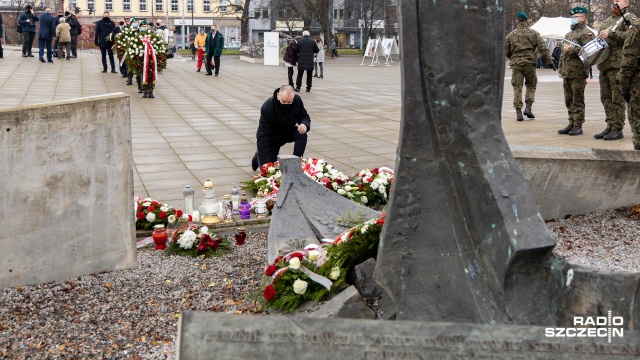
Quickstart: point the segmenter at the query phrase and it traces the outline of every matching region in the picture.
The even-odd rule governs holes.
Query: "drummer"
[[[623,138],[622,132],[625,121],[625,104],[616,77],[620,69],[622,57],[622,50],[626,37],[628,36],[629,22],[636,20],[636,16],[627,12],[629,0],[613,0],[611,15],[601,22],[599,37],[605,40],[609,47],[610,51],[609,56],[601,63],[597,65],[600,72],[599,80],[602,106],[604,106],[606,127],[603,131],[594,135],[595,139],[614,140]],[[627,21],[622,20],[623,15]],[[616,27],[619,20],[620,22]]]
[[[565,104],[567,108],[569,124],[565,128],[558,130],[558,134],[579,135],[583,134],[582,126],[585,120],[585,113],[584,92],[586,85],[586,79],[589,75],[589,66],[585,65],[579,56],[581,47],[595,38],[594,34],[590,32],[586,26],[586,22],[588,11],[585,7],[575,7],[570,11],[571,19],[571,31],[565,35],[566,42],[564,42],[560,62],[559,72],[563,82]],[[569,45],[573,43],[580,46]]]

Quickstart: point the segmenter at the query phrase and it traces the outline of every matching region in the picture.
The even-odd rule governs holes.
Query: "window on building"
[[[338,17],[338,9],[334,9],[333,14],[334,19],[337,19]]]
[[[220,0],[219,3],[219,8],[218,8],[220,13],[226,13],[228,9],[227,10],[228,1],[226,0]]]
[[[256,8],[255,11],[254,17],[257,19],[259,19],[262,11],[261,8]]]
[[[187,11],[189,12],[193,12],[194,10],[194,1],[192,0],[187,0]]]
[[[339,19],[343,19],[344,17],[344,9],[340,9],[339,12]]]
[[[87,9],[95,10],[95,4],[94,0],[88,0],[87,3]]]
[[[352,20],[355,19],[355,11],[353,10],[348,10],[347,15],[348,19]]]
[[[163,8],[164,1],[162,0],[155,0],[155,10],[158,11],[164,11]]]
[[[175,12],[179,11],[179,5],[178,0],[171,0],[171,11]]]
[[[123,0],[123,11],[131,11],[131,0]]]
[[[203,0],[203,11],[206,12],[210,12],[211,10],[211,1],[209,0]]]
[[[262,17],[266,19],[270,18],[269,17],[269,9],[267,8],[263,8],[262,11]]]
[[[105,11],[112,11],[113,9],[113,0],[105,0]]]
[[[147,11],[147,4],[146,0],[139,0],[139,11]]]

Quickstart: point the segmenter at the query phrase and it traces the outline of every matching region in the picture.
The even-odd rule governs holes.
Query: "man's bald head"
[[[292,103],[294,99],[295,95],[295,91],[293,87],[289,85],[283,85],[280,89],[277,96],[281,104],[287,105]]]

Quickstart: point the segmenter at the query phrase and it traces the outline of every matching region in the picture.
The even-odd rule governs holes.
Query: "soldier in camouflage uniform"
[[[510,64],[512,69],[512,78],[511,83],[514,90],[514,97],[513,104],[516,111],[517,121],[523,121],[522,104],[522,96],[523,80],[525,80],[526,88],[525,102],[526,106],[524,113],[528,118],[535,118],[532,112],[531,107],[534,100],[537,82],[536,69],[536,51],[540,52],[549,64],[554,64],[544,41],[541,37],[538,32],[527,27],[528,15],[524,12],[519,12],[516,17],[517,29],[513,31],[507,36],[505,45],[506,51],[506,57],[510,60]]]
[[[640,150],[640,21],[636,20],[632,22],[632,26],[626,39],[623,48],[623,55],[619,72],[617,76],[617,80],[621,90],[621,94],[625,101],[629,104],[627,113],[633,137],[634,150]]]
[[[593,136],[597,139],[614,140],[623,138],[623,130],[625,119],[625,106],[616,77],[620,68],[620,64],[622,59],[622,50],[629,26],[626,21],[622,20],[615,30],[612,29],[621,18],[623,14],[626,20],[636,20],[634,15],[626,12],[627,8],[629,4],[628,0],[614,0],[614,8],[609,17],[602,22],[600,28],[600,37],[606,41],[610,50],[610,55],[601,63],[597,65],[600,72],[599,81],[600,85],[601,101],[604,107],[606,118],[606,128],[601,132]],[[620,13],[615,11],[615,4],[619,5]]]
[[[588,10],[582,7],[576,7],[570,11],[572,23],[570,32],[565,35],[565,39],[580,46],[572,46],[567,43],[564,44],[559,67],[560,76],[563,78],[563,85],[565,102],[568,112],[569,125],[558,131],[559,134],[580,135],[583,133],[582,126],[585,120],[585,115],[584,92],[586,85],[586,79],[589,75],[589,66],[586,66],[578,56],[582,46],[595,38],[593,34],[586,28],[586,21]]]

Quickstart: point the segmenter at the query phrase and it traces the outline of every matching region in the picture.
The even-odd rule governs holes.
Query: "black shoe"
[[[143,92],[141,88],[138,88],[138,93],[143,93]]]
[[[33,54],[29,54],[26,56],[30,57],[34,57],[34,55]]]
[[[148,96],[148,93],[146,92],[145,91],[142,97],[145,98],[149,97]]]
[[[571,131],[570,130],[569,135],[573,136],[578,135],[584,134],[583,133],[582,126],[580,125],[575,125]]]
[[[43,63],[47,62],[43,59],[41,58],[40,58],[39,61]]]
[[[126,83],[126,85],[132,85],[132,79],[128,79]]]
[[[605,140],[615,140],[622,139],[623,137],[623,133],[621,130],[613,129],[609,132],[609,133],[602,138]]]
[[[201,72],[201,69],[197,69],[196,72]]]
[[[204,75],[208,76],[212,76],[212,74],[210,73],[208,73]]]
[[[294,89],[296,92],[300,92],[300,88],[296,88]]]
[[[217,74],[216,72],[215,77],[218,77],[218,73]]]
[[[607,127],[601,132],[594,135],[594,138],[597,139],[603,139],[606,135],[610,133],[612,129],[609,127]]]
[[[77,55],[72,55],[71,58],[77,58]]]
[[[306,92],[310,92],[310,88],[308,88],[307,87]]]
[[[111,73],[117,73],[117,72],[114,68],[113,70],[112,68]]]
[[[70,61],[70,57],[67,57],[66,60],[69,61]]]
[[[323,78],[323,75],[320,75],[319,78]]]
[[[252,167],[253,171],[256,171],[258,168],[259,167],[258,160],[257,155],[258,157],[258,153],[256,152],[253,157],[251,163],[252,163]]]
[[[152,91],[148,93],[148,98],[155,98],[155,96],[154,96]]]
[[[569,133],[573,128],[574,127],[573,124],[569,124],[564,128],[560,130],[557,131],[559,135],[560,134],[569,134]]]
[[[313,75],[313,77],[318,78],[318,75]]]
[[[22,54],[22,57],[27,57],[27,55],[26,54]]]
[[[46,61],[49,63],[52,63],[53,65],[53,61],[51,60]]]
[[[102,73],[106,73],[107,71],[108,70],[104,69],[103,68]]]
[[[524,120],[522,112],[520,108],[517,108],[516,111],[516,120],[518,121],[522,121]]]

